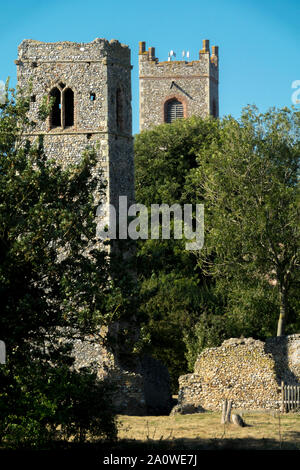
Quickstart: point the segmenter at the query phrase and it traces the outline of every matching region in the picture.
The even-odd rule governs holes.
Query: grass
[[[243,418],[247,425],[244,429],[231,424],[222,425],[220,413],[206,412],[200,414],[150,417],[118,416],[119,428],[118,438],[120,442],[125,441],[133,441],[137,444],[167,442],[172,446],[179,444],[192,448],[199,446],[203,449],[219,448],[226,448],[231,447],[238,450],[263,449],[285,449],[300,450],[300,415],[293,413],[281,415],[277,414],[251,412],[243,413]]]
[[[59,444],[52,449],[42,451],[36,450],[13,451],[0,449],[0,457],[1,467],[6,468],[4,463],[12,464],[21,462],[30,464],[32,468],[43,468],[45,463],[52,465],[56,468],[68,468],[75,464],[74,468],[100,468],[108,457],[142,456],[138,468],[152,455],[198,455],[200,463],[204,451],[215,451],[210,453],[210,461],[233,462],[228,450],[236,455],[240,450],[249,465],[251,460],[256,466],[261,451],[274,455],[274,451],[281,451],[276,453],[276,462],[286,464],[286,456],[296,450],[300,450],[300,414],[292,413],[282,415],[278,414],[251,412],[243,413],[243,418],[247,425],[243,429],[232,424],[220,425],[221,413],[206,412],[201,414],[166,416],[118,416],[118,441],[110,443],[87,443],[82,446],[71,444],[65,445]],[[123,465],[123,469],[131,466]]]

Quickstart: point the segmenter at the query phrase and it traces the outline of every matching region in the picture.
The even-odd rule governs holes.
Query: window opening
[[[165,122],[167,123],[171,123],[175,121],[177,119],[183,118],[184,116],[183,103],[178,100],[174,98],[174,99],[170,100],[166,103],[165,114]]]
[[[73,91],[69,88],[67,88],[64,92],[64,123],[66,127],[73,126],[74,124],[74,95]]]
[[[54,100],[51,110],[50,117],[50,126],[53,127],[61,126],[61,108],[60,110],[61,104],[61,93],[59,89],[57,88],[53,88],[55,89],[51,90],[50,95]]]

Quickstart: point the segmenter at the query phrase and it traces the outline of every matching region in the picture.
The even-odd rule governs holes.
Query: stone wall
[[[218,47],[213,46],[211,55],[208,40],[204,40],[202,49],[199,53],[199,60],[193,61],[177,60],[160,62],[155,56],[155,50],[151,46],[147,52],[145,42],[140,42],[139,61],[139,80],[140,130],[148,129],[164,122],[164,106],[167,101],[172,98],[176,98],[183,103],[184,111],[184,117],[189,117],[193,115],[204,117],[210,114],[219,115],[218,79],[219,70],[218,65]]]
[[[90,368],[96,374],[98,379],[108,381],[112,386],[112,401],[115,409],[118,414],[136,415],[153,415],[168,414],[172,406],[172,402],[169,373],[166,367],[161,363],[155,359],[149,356],[145,356],[136,358],[130,370],[126,370],[122,365],[118,364],[116,357],[109,349],[106,344],[107,332],[107,328],[103,328],[98,333],[82,336],[74,329],[69,328],[59,329],[56,330],[59,337],[59,342],[68,343],[72,345],[72,350],[71,355],[74,359],[73,368],[78,371],[83,368]]]
[[[270,354],[271,354],[275,362],[275,368],[278,385],[282,381],[289,385],[300,384],[300,334],[294,334],[292,335],[284,336],[267,339],[265,345],[265,351]]]
[[[205,349],[198,357],[195,364],[194,373],[179,377],[179,385],[178,404],[182,407],[190,405],[208,410],[220,410],[224,399],[233,399],[233,407],[247,409],[280,409],[281,395],[279,389],[279,385],[283,379],[290,384],[299,382],[300,376],[300,335],[292,335],[287,337],[270,339],[265,343],[251,338],[243,339],[231,339],[224,341],[220,347]]]
[[[74,328],[65,328],[57,327],[55,331],[50,333],[48,340],[46,342],[46,348],[49,340],[49,344],[68,345],[73,347],[69,354],[74,360],[73,364],[71,368],[79,372],[81,369],[88,368],[95,373],[98,380],[107,382],[112,385],[113,394],[112,401],[114,407],[117,413],[121,413],[137,415],[142,415],[146,414],[146,405],[142,374],[126,370],[118,365],[114,356],[106,344],[107,330],[105,326],[97,333],[82,335]],[[53,344],[53,336],[56,340]]]

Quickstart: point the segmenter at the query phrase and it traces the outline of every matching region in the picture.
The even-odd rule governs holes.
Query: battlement
[[[89,43],[78,43],[66,41],[49,43],[33,40],[23,40],[18,49],[18,61],[23,63],[30,61],[34,63],[43,62],[51,63],[52,62],[70,62],[74,63],[79,62],[102,62],[108,59],[114,60],[120,65],[130,66],[130,50],[128,46],[114,39],[109,41],[101,38],[97,38]]]
[[[191,61],[181,60],[175,59],[177,60],[160,61],[155,55],[155,47],[150,47],[146,51],[146,42],[143,41],[139,42],[139,55],[140,63],[145,63],[149,62],[153,65],[170,67],[175,64],[182,67],[196,67],[202,62],[205,64],[211,63],[214,67],[218,68],[219,48],[218,46],[212,46],[212,53],[210,50],[209,40],[203,40],[203,44],[202,48],[199,52],[199,59]]]

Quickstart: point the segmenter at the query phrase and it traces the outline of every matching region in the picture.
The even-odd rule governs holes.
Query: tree
[[[154,203],[205,204],[205,247],[199,252],[186,251],[183,240],[139,240],[137,252],[137,262],[140,285],[140,319],[153,354],[169,366],[175,390],[178,374],[192,367],[195,356],[202,348],[219,345],[225,338],[244,335],[262,339],[274,335],[277,319],[277,310],[289,315],[288,332],[293,333],[299,329],[299,301],[297,295],[299,282],[297,249],[299,241],[298,212],[299,114],[290,110],[271,111],[262,115],[252,108],[243,111],[240,122],[230,117],[221,120],[194,117],[159,126],[149,131],[144,131],[135,138],[136,200],[150,207]]]
[[[198,254],[199,265],[207,275],[211,275],[223,286],[251,288],[254,284],[264,285],[266,290],[271,288],[277,292],[279,308],[277,336],[284,334],[290,294],[299,280],[299,193],[300,113],[289,109],[272,110],[260,115],[255,107],[248,107],[242,114],[240,122],[229,116],[221,122],[218,134],[209,147],[203,149],[198,153],[197,166],[190,174],[190,194],[201,194],[205,205],[205,247]]]
[[[44,155],[42,137],[33,143],[26,134],[34,129],[34,124],[28,120],[27,115],[30,100],[20,92],[16,95],[12,89],[12,95],[0,107],[0,323],[1,339],[6,342],[8,360],[7,365],[1,367],[0,409],[1,413],[0,440],[11,445],[29,443],[36,445],[58,434],[59,424],[66,435],[72,434],[82,440],[88,432],[97,437],[114,437],[116,432],[113,414],[109,407],[109,400],[103,385],[97,383],[94,376],[87,371],[79,374],[69,369],[72,363],[69,344],[60,344],[58,338],[69,326],[82,333],[107,323],[116,306],[112,282],[109,277],[107,258],[107,252],[96,247],[96,230],[95,219],[97,200],[95,192],[101,197],[105,186],[99,184],[101,173],[96,171],[96,157],[92,148],[85,151],[79,164],[64,169],[55,162],[47,159]],[[93,389],[99,400],[88,409],[85,396]],[[46,105],[40,112],[45,115],[49,110]]]
[[[145,204],[149,206],[154,203],[161,204],[185,203],[189,203],[190,199],[186,197],[185,190],[186,179],[191,169],[197,167],[197,156],[202,148],[209,146],[211,141],[213,141],[218,130],[218,121],[210,119],[203,120],[194,116],[188,119],[178,120],[171,124],[163,124],[151,130],[142,132],[135,136],[136,193],[136,198],[138,202]]]
[[[217,303],[212,307],[212,298],[217,301],[212,292],[212,279],[205,278],[197,265],[197,260],[193,252],[185,250],[185,240],[174,240],[171,235],[171,240],[139,240],[137,246],[137,268],[140,287],[139,308],[142,331],[148,340],[147,346],[153,355],[168,367],[171,377],[174,394],[178,387],[178,376],[187,372],[186,348],[183,332],[192,329],[201,314],[218,308]],[[197,156],[203,147],[209,146],[217,131],[218,125],[216,120],[192,117],[191,119],[178,120],[171,124],[163,124],[149,131],[144,131],[135,137],[136,198],[137,202],[144,204],[150,209],[151,204],[182,204],[191,202],[190,194],[187,194],[186,182],[192,169],[197,166]]]

